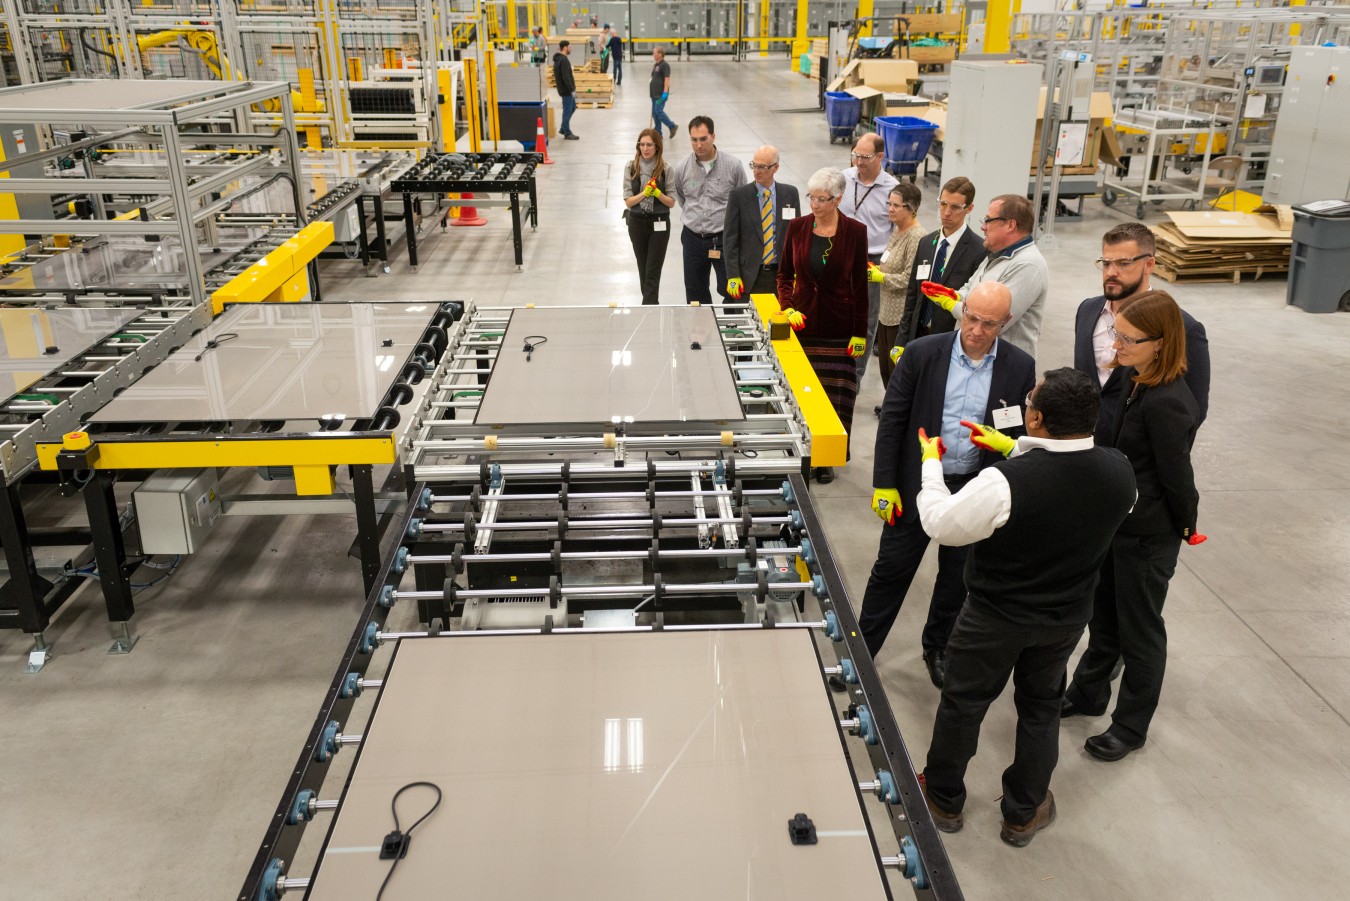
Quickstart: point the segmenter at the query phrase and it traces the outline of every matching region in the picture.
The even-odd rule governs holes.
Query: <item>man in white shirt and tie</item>
[[[756,150],[750,166],[754,181],[733,189],[729,194],[723,233],[724,260],[728,279],[727,292],[732,299],[740,299],[749,294],[776,294],[776,279],[788,220],[796,217],[800,211],[799,194],[796,187],[775,181],[779,165],[779,153],[774,147],[766,145]]]

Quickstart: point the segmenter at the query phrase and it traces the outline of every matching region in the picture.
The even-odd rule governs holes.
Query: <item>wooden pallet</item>
[[[614,106],[612,100],[610,101],[577,101],[577,108],[596,109],[610,109]]]
[[[1264,275],[1282,275],[1287,277],[1288,266],[1258,266],[1253,270],[1234,269],[1230,272],[1208,270],[1181,272],[1160,264],[1155,268],[1155,273],[1168,282],[1176,284],[1225,283],[1239,284],[1245,276],[1250,276],[1252,281],[1259,280]]]

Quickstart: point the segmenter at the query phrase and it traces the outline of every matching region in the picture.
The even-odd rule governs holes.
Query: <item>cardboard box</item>
[[[899,49],[901,59],[930,64],[952,62],[957,58],[957,48],[954,44],[940,47],[934,46],[926,46],[922,47],[908,46]]]
[[[961,13],[951,14],[929,14],[907,13],[902,16],[908,24],[908,30],[911,35],[951,33],[959,33],[962,26],[962,17]],[[882,17],[887,20],[892,17]]]
[[[866,85],[847,88],[845,92],[862,100],[861,115],[865,118],[886,115],[898,115],[921,116],[929,107],[929,100],[906,93],[884,92]]]
[[[1109,93],[1105,92],[1093,92],[1090,100],[1089,113],[1090,119],[1081,169],[1089,172],[1097,166],[1102,142],[1102,131],[1115,131],[1104,128],[1105,124],[1114,114]],[[1030,172],[1034,175],[1034,155],[1040,150],[1041,132],[1046,104],[1047,89],[1043,85],[1040,91],[1036,125],[1033,140],[1033,165]],[[1045,171],[1050,172],[1051,168],[1048,164]]]
[[[918,63],[912,60],[856,59],[849,62],[828,85],[827,90],[838,91],[862,85],[884,92],[911,93],[914,86],[910,83],[919,81]]]

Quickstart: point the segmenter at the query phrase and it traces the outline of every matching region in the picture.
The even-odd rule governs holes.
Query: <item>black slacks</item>
[[[643,304],[658,304],[661,275],[670,237],[670,221],[639,218],[630,214],[627,218],[629,236],[632,244],[637,263],[642,294]],[[661,231],[653,230],[659,220],[665,229]]]
[[[1045,799],[1058,756],[1060,707],[1068,660],[1082,634],[1084,626],[1020,626],[981,606],[964,605],[948,642],[944,684],[924,773],[929,799],[940,809],[951,814],[960,813],[966,800],[964,776],[969,760],[976,752],[981,724],[991,703],[1001,694],[1011,674],[1014,682],[1014,703],[1018,714],[1014,762],[1002,774],[1003,797],[1000,805],[1006,823],[1020,826],[1029,823]]]
[[[770,267],[760,266],[755,275],[752,283],[747,286],[749,289],[744,296],[752,294],[768,294],[777,295],[776,281],[778,269],[776,264]]]
[[[1077,666],[1066,696],[1074,705],[1086,710],[1102,710],[1109,704],[1111,691],[1110,676],[1116,660],[1123,657],[1124,667],[1110,731],[1123,740],[1135,742],[1145,739],[1159,700],[1166,665],[1167,637],[1162,611],[1171,577],[1175,571],[1182,539],[1170,533],[1140,536],[1116,533],[1104,564],[1094,600],[1094,614],[1089,626],[1089,644]]]
[[[917,516],[909,521],[899,520],[893,525],[883,525],[880,547],[865,590],[859,623],[870,654],[875,657],[881,648],[897,616],[930,541]],[[938,554],[938,572],[931,597],[927,621],[921,639],[924,651],[943,649],[967,595],[963,576],[968,547],[940,546]],[[946,476],[946,484],[953,494],[975,476],[975,473]]]
[[[709,285],[710,274],[715,276],[716,290],[723,303],[730,298],[726,291],[727,279],[724,260],[721,255],[724,235],[720,232],[706,236],[683,226],[681,235],[686,296],[687,304],[697,302],[705,306],[713,303]],[[719,254],[716,258],[708,256],[710,251]]]

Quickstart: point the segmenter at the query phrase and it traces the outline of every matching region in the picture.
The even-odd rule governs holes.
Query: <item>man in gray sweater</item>
[[[959,292],[935,285],[931,292],[924,288],[932,283],[925,282],[921,289],[927,297],[951,312],[959,324],[962,316],[962,301],[980,282],[993,281],[1006,285],[1012,296],[1010,319],[1001,332],[1000,337],[1035,357],[1048,289],[1048,265],[1035,244],[1033,236],[1034,220],[1030,201],[1019,195],[1007,194],[993,198],[980,225],[985,233],[984,247],[990,253]]]

